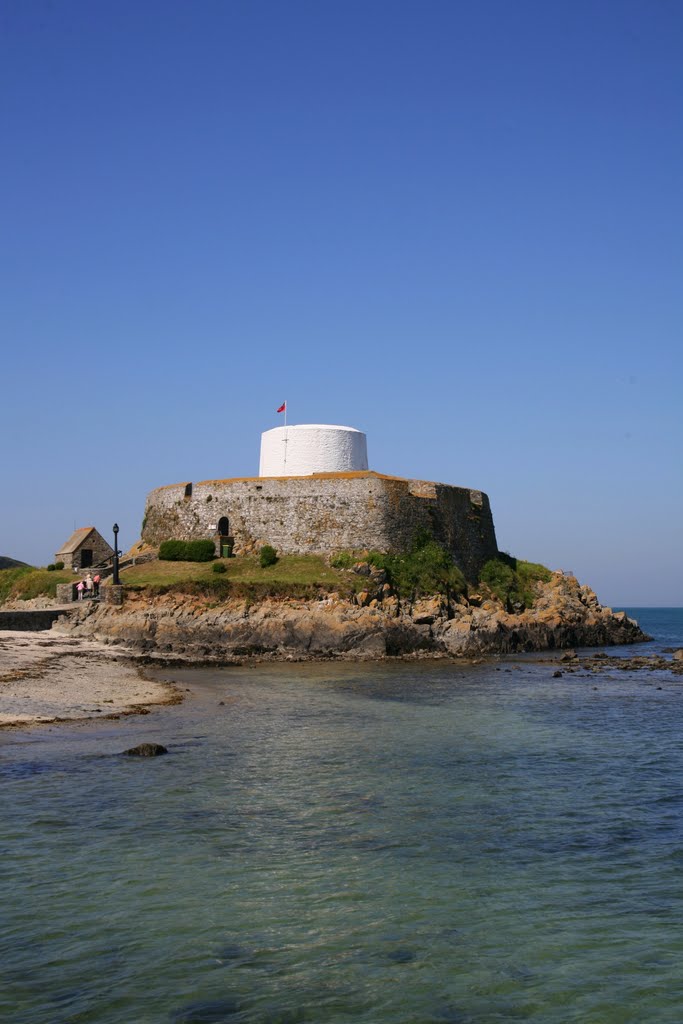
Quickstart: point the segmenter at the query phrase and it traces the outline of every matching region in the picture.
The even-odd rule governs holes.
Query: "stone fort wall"
[[[372,471],[299,477],[259,477],[184,483],[158,488],[148,495],[142,531],[143,540],[154,546],[167,539],[216,538],[220,518],[227,517],[236,555],[252,552],[268,542],[281,554],[332,553],[337,551],[374,549],[390,553],[408,549],[418,529],[426,529],[451,551],[455,561],[469,579],[475,578],[483,563],[497,553],[495,533],[488,497],[480,491],[436,483],[383,476]]]

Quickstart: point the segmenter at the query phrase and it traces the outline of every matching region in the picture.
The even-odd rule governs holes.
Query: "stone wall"
[[[55,621],[61,617],[70,613],[62,609],[57,610],[51,609],[32,609],[24,611],[20,610],[0,611],[0,630],[25,631],[45,631],[50,629]]]
[[[468,578],[475,578],[482,564],[497,553],[494,525],[487,496],[479,491],[428,482],[389,477],[370,472],[280,478],[268,477],[205,481],[197,484],[183,483],[159,488],[148,495],[142,534],[143,540],[155,546],[165,539],[217,538],[220,519],[227,517],[236,555],[251,552],[266,543],[271,544],[281,553],[331,553],[336,551],[372,549],[395,552],[408,549],[418,529],[426,529],[447,547]]]

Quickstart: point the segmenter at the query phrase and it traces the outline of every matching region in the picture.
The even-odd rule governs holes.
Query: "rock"
[[[368,563],[360,563],[361,592],[352,598],[322,589],[313,597],[294,598],[282,594],[247,602],[242,598],[227,597],[219,602],[200,595],[128,593],[123,609],[100,605],[84,617],[76,617],[61,627],[76,636],[94,636],[139,654],[234,664],[236,659],[303,660],[362,657],[384,656],[381,644],[376,638],[363,645],[368,637],[384,638],[386,656],[446,655],[467,657],[555,649],[566,673],[579,663],[572,648],[637,643],[648,639],[631,619],[617,620],[599,607],[592,611],[581,597],[576,579],[559,576],[537,588],[535,607],[512,615],[482,592],[451,600],[447,605],[442,597],[423,597],[414,602],[397,599],[387,583],[376,583]],[[683,675],[683,658],[664,660],[666,670]]]
[[[673,654],[673,660],[679,661],[683,661],[683,648],[678,648],[680,649],[675,650]]]
[[[216,1000],[191,1003],[172,1014],[171,1019],[175,1024],[223,1024],[227,1019],[240,1013],[240,1006],[235,1000],[229,999]]]
[[[557,670],[553,672],[553,678],[558,678],[562,677],[563,673],[561,671]]]
[[[401,947],[387,952],[387,958],[395,963],[408,963],[413,961],[416,959],[416,955],[414,951],[405,947]]]
[[[353,572],[359,575],[366,576],[370,576],[371,572],[371,568],[368,562],[362,561],[355,564],[352,569]]]
[[[378,658],[382,658],[386,656],[386,642],[383,635],[378,633],[367,636],[353,647],[351,654],[360,658],[369,658],[373,659]]]
[[[162,745],[154,743],[144,743],[124,751],[123,754],[128,756],[147,757],[153,757],[168,753],[167,748]]]

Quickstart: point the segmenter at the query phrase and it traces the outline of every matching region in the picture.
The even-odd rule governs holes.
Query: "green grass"
[[[12,569],[0,570],[0,604],[4,603],[9,600],[27,600],[41,596],[48,596],[54,598],[56,594],[56,588],[59,583],[71,582],[73,578],[72,574],[56,571],[48,571],[44,569],[35,569],[31,567],[22,567]]]
[[[339,589],[348,591],[362,588],[363,580],[331,568],[323,557],[312,555],[282,555],[274,565],[261,569],[258,555],[218,560],[208,563],[153,561],[125,569],[121,573],[121,583],[132,588],[150,588],[158,591],[173,589],[188,592],[213,593],[224,596],[233,595],[255,588],[264,595],[282,593],[292,594],[317,588],[325,590]],[[216,574],[213,569],[214,564],[223,564],[226,569],[226,573]]]

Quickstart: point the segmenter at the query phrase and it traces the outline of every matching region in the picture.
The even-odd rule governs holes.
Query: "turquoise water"
[[[29,1024],[200,1022],[480,1024],[509,1021],[655,1024],[681,1021],[683,934],[683,679],[665,674],[616,671],[551,678],[553,667],[531,658],[470,666],[431,664],[296,666],[174,672],[189,693],[187,703],[132,720],[0,734],[2,827],[0,1019]],[[637,616],[658,642],[625,653],[683,645],[683,610],[642,610]],[[145,760],[118,757],[119,750],[149,739],[169,746],[170,756]]]

